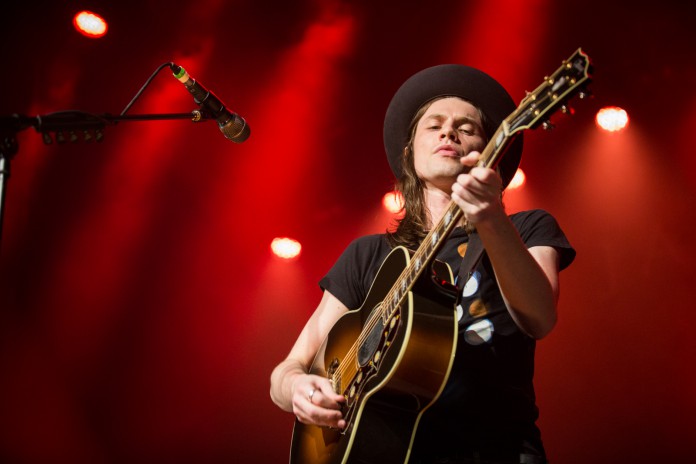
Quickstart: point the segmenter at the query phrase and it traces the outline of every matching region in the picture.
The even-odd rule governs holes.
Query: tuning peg
[[[549,131],[555,128],[555,126],[549,121],[547,120],[542,123],[542,128],[545,130]]]
[[[567,106],[565,104],[560,107],[560,111],[564,114],[572,115],[576,112],[575,111],[572,107]]]
[[[585,88],[580,91],[579,90],[578,97],[581,99],[585,99],[590,97],[592,93]]]

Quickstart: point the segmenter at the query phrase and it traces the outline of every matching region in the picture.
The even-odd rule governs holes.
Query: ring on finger
[[[309,401],[313,404],[313,397],[316,391],[316,389],[312,388],[309,393],[308,396]]]

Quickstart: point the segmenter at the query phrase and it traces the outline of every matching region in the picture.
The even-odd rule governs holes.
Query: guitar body
[[[457,326],[455,309],[456,291],[452,283],[452,274],[447,264],[434,261],[432,274],[426,271],[407,293],[403,303],[389,318],[372,317],[410,261],[410,251],[398,246],[386,257],[361,308],[347,313],[336,322],[315,359],[310,373],[331,378],[336,391],[347,398],[344,414],[348,426],[342,431],[295,422],[292,439],[290,462],[300,464],[367,463],[403,463],[408,460],[419,420],[424,412],[439,396],[447,380],[453,362],[457,339]],[[358,355],[351,357],[345,354],[356,351],[355,343],[363,344],[357,350]]]

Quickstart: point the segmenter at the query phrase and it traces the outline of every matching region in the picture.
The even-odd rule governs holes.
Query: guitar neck
[[[413,255],[410,261],[383,302],[382,317],[385,321],[392,316],[401,304],[404,296],[412,289],[413,285],[420,277],[425,269],[429,269],[435,257],[444,244],[447,238],[460,221],[463,215],[462,211],[454,201],[450,201],[445,212],[438,222],[429,232]],[[513,137],[508,133],[508,124],[504,121],[494,134],[494,136],[481,153],[477,166],[493,169],[501,159],[506,147],[512,142]]]
[[[522,131],[536,127],[558,108],[565,110],[565,102],[578,91],[581,98],[586,94],[581,89],[590,79],[590,59],[581,49],[577,49],[553,74],[544,78],[543,82],[533,92],[529,92],[513,113],[503,120],[482,152],[477,166],[495,169],[508,146]],[[426,268],[429,269],[437,253],[442,247],[447,237],[459,222],[463,214],[455,202],[451,201],[442,217],[426,236],[421,244],[383,302],[381,317],[386,321],[398,310],[404,297]]]

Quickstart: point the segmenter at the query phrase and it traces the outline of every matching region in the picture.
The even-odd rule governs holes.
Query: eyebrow
[[[464,123],[468,123],[474,125],[483,131],[483,127],[481,123],[475,119],[469,116],[462,116],[455,119],[455,122],[459,125]],[[435,113],[427,116],[422,119],[427,120],[434,119],[438,120],[447,119],[447,116],[442,114]]]

